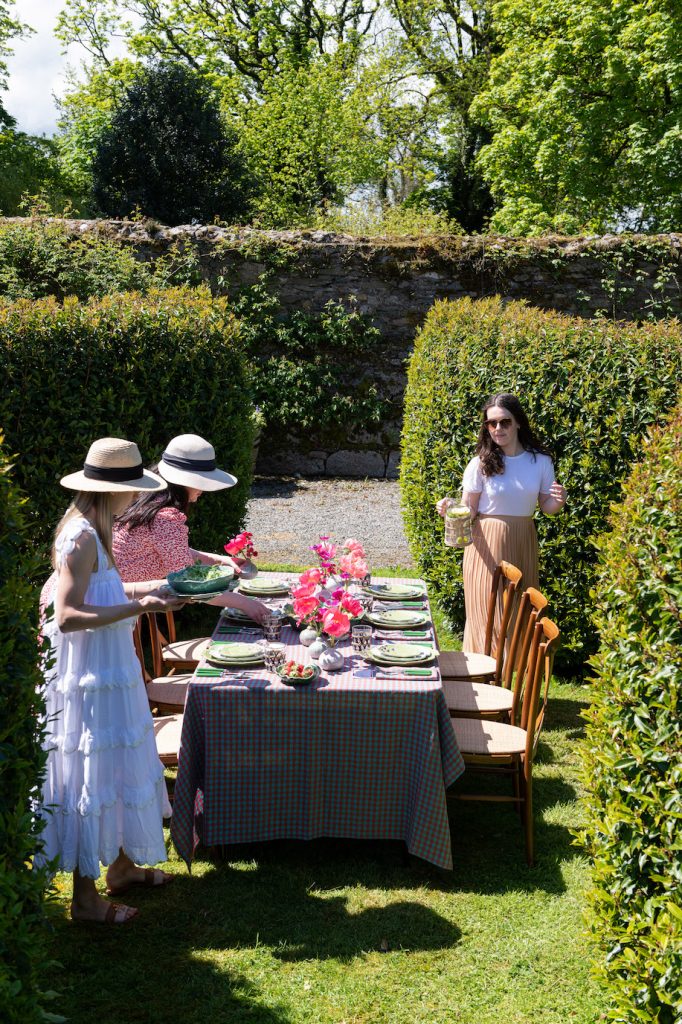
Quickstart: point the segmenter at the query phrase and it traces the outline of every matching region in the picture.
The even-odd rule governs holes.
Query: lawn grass
[[[57,896],[51,916],[53,954],[61,965],[47,981],[61,995],[49,1008],[78,1024],[131,1024],[173,1021],[266,1024],[556,1024],[594,1024],[604,1009],[604,999],[589,975],[589,952],[582,934],[582,894],[588,880],[587,863],[570,838],[577,821],[576,741],[583,728],[579,713],[585,702],[586,688],[558,679],[551,690],[549,715],[536,761],[536,868],[525,866],[520,822],[508,805],[451,802],[454,872],[444,872],[405,855],[401,844],[323,840],[307,843],[283,842],[231,849],[225,861],[198,860],[190,875],[174,853],[165,868],[177,875],[171,887],[161,891],[131,891],[129,902],[141,908],[140,918],[128,927],[110,928],[74,925],[67,920],[70,877],[56,876]],[[441,620],[439,632],[442,647],[450,647],[452,638]],[[463,791],[473,783],[466,774],[453,789]]]

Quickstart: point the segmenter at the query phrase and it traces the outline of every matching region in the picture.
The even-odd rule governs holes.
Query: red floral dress
[[[189,546],[187,522],[187,516],[176,508],[167,507],[160,510],[150,524],[139,526],[132,530],[126,525],[115,525],[113,533],[113,553],[116,566],[124,582],[138,582],[162,579],[169,573],[181,569],[197,560],[200,554]]]

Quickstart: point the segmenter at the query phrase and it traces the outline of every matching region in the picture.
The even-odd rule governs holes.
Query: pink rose
[[[329,636],[337,638],[344,635],[348,632],[350,625],[349,617],[337,608],[326,610],[322,617],[322,628]]]

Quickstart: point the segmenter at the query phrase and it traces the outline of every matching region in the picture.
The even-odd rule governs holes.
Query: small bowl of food
[[[277,674],[282,681],[289,685],[297,686],[310,684],[314,680],[319,677],[320,673],[319,667],[310,665],[304,665],[293,660],[289,660],[277,669]]]

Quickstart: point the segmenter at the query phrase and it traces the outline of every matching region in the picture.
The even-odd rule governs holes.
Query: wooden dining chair
[[[177,636],[173,611],[168,610],[164,613],[154,613],[158,642],[153,650],[154,666],[153,671],[155,676],[171,675],[177,673],[193,672],[200,660],[202,647],[210,640],[209,636],[186,640],[177,640]],[[165,627],[160,625],[161,614],[165,615]]]
[[[518,587],[522,577],[521,571],[510,563],[502,560],[493,573],[488,600],[484,653],[477,653],[461,651],[450,651],[442,652],[439,657],[439,667],[442,679],[464,679],[499,684],[501,680],[505,655],[505,648],[509,626],[514,612]],[[493,652],[493,641],[495,622],[500,607],[498,639]]]
[[[513,724],[470,718],[451,718],[453,731],[467,768],[511,776],[514,795],[468,794],[455,794],[455,799],[512,802],[519,808],[524,829],[526,860],[530,867],[534,862],[534,842],[532,774],[533,762],[546,711],[555,650],[560,636],[558,627],[547,617],[536,622],[525,667],[520,668],[524,675],[523,687]]]
[[[170,714],[183,711],[189,682],[193,673],[176,673],[158,676],[149,672],[144,658],[144,643],[142,629],[145,623],[148,628],[148,636],[151,654],[152,670],[159,662],[158,649],[160,645],[158,634],[156,616],[152,613],[146,613],[138,617],[133,634],[136,650],[141,666],[148,700],[153,713]]]
[[[500,685],[474,681],[443,679],[442,684],[450,716],[482,718],[495,718],[511,722],[523,685],[528,656],[536,623],[545,613],[548,603],[541,591],[529,587],[521,596],[517,610],[509,648],[504,664]]]

